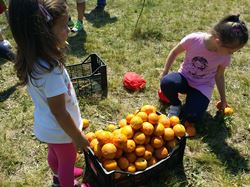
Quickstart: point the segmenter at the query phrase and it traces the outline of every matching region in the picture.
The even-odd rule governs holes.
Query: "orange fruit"
[[[82,119],[83,129],[84,129],[88,128],[90,123],[90,121],[88,119],[84,118]]]
[[[123,148],[124,152],[129,153],[129,152],[133,152],[135,150],[136,146],[135,142],[133,141],[135,140],[128,139],[126,143]]]
[[[181,137],[185,136],[185,133],[186,131],[184,126],[180,124],[178,124],[174,126],[173,129],[174,133],[177,137]]]
[[[95,145],[97,145],[99,143],[97,139],[95,137],[90,143],[90,147],[93,151]]]
[[[176,148],[176,146],[178,142],[176,138],[172,139],[174,140],[167,141],[167,146],[169,149],[173,149],[175,146]]]
[[[120,134],[121,133],[121,129],[116,129],[111,133],[114,135]]]
[[[125,144],[127,140],[127,136],[121,133],[118,133],[114,135],[113,138],[113,143],[117,148],[121,148],[122,149]]]
[[[97,143],[98,144],[94,145],[93,151],[96,156],[100,159],[102,157],[102,153],[101,148],[102,148],[101,144]]]
[[[180,120],[178,116],[171,116],[170,119],[170,124],[172,127],[175,126],[175,125],[180,123]]]
[[[234,111],[233,108],[229,107],[225,107],[227,108],[224,108],[224,115],[228,116],[233,114]]]
[[[135,116],[131,118],[133,119],[130,120],[130,124],[133,129],[136,130],[140,129],[142,126],[143,121],[141,117],[139,116]]]
[[[145,152],[145,147],[142,145],[137,145],[135,149],[135,154],[139,157],[143,156]]]
[[[145,160],[150,160],[151,159],[153,155],[154,149],[151,145],[147,144],[146,146],[145,144],[145,152],[143,156],[143,158],[147,159]]]
[[[126,126],[127,124],[127,120],[126,119],[123,119],[119,120],[118,124],[120,128]]]
[[[112,132],[119,127],[117,127],[117,126],[113,124],[109,124],[108,126],[107,124],[106,130],[110,132]]]
[[[154,127],[151,123],[147,122],[143,122],[141,130],[145,135],[151,135],[154,131]]]
[[[164,129],[165,129],[163,124],[159,123],[156,125],[155,124],[154,133],[152,133],[156,136],[160,136],[164,134]]]
[[[125,135],[126,135],[126,136],[128,139],[133,137],[134,133],[134,131],[130,125],[128,125],[121,128],[121,133]]]
[[[141,157],[139,158],[137,158],[134,164],[135,164],[136,169],[138,170],[142,170],[146,169],[147,165],[147,163],[146,159],[145,159]]]
[[[127,169],[129,165],[129,162],[127,158],[125,157],[120,157],[117,162],[119,167],[123,170]]]
[[[188,136],[193,137],[196,135],[196,130],[194,126],[190,125],[185,128],[186,130],[186,134],[187,132]]]
[[[159,116],[159,118],[158,123],[162,123],[163,124],[165,128],[167,128],[171,126],[170,124],[170,120],[166,115],[162,114]]]
[[[144,121],[142,122],[146,122],[148,120],[148,116],[146,112],[143,112],[141,111],[137,113],[136,116],[142,117],[140,118]]]
[[[156,111],[156,107],[152,105],[145,105],[141,107],[140,111],[145,112],[149,115],[151,113],[155,113]]]
[[[136,172],[136,168],[134,164],[133,163],[129,163],[129,165],[127,169],[127,171],[132,173]]]
[[[175,134],[172,128],[165,128],[163,138],[164,136],[164,140],[167,141],[173,140],[175,136]]]
[[[94,138],[95,140],[96,136],[94,132],[89,132],[85,135],[87,139],[90,143]]]
[[[151,159],[148,160],[148,166],[151,166],[157,163],[157,159],[153,156],[152,155]]]
[[[131,119],[135,116],[135,115],[131,113],[127,115],[126,118],[127,123],[130,124]]]
[[[158,123],[159,117],[159,115],[155,113],[150,113],[148,116],[148,122],[149,122],[154,125]]]
[[[136,156],[135,152],[131,152],[129,153],[125,153],[126,158],[128,159],[130,163],[132,163],[136,160],[137,156]]]
[[[155,150],[154,154],[156,158],[160,160],[161,159],[166,158],[168,155],[168,151],[166,147],[162,147],[158,149],[155,149]]]
[[[102,155],[104,158],[109,159],[114,159],[116,155],[117,149],[114,144],[110,143],[106,143],[108,144],[104,144],[101,149]]]
[[[133,135],[133,140],[134,140],[136,144],[144,144],[146,139],[146,137],[144,133],[142,132],[136,132],[134,136]]]
[[[123,153],[123,149],[117,148],[117,149],[116,153],[115,158],[120,158],[121,157]]]
[[[108,131],[104,131],[104,130],[100,132],[96,135],[96,137],[100,144],[102,144],[111,143],[114,135],[110,132]]]
[[[104,168],[108,171],[114,170],[117,169],[117,162],[116,161],[112,159],[112,160],[107,159],[105,160],[104,160],[102,164]]]
[[[162,147],[164,143],[163,139],[160,137],[155,136],[151,138],[151,146],[156,149]]]

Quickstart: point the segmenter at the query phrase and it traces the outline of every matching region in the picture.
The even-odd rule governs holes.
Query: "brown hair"
[[[234,49],[240,47],[242,47],[247,43],[248,39],[248,30],[244,21],[240,20],[240,15],[228,15],[218,22],[212,29],[211,33],[214,35],[218,36],[224,47]]]
[[[39,74],[43,73],[50,72],[57,66],[62,67],[64,59],[63,52],[57,47],[59,43],[57,38],[52,31],[52,27],[60,16],[67,15],[67,5],[65,1],[66,0],[10,0],[9,7],[9,23],[11,31],[15,40],[17,44],[17,53],[15,67],[17,74],[20,81],[23,85],[27,84],[29,75],[32,78],[36,79],[35,74]],[[37,62],[39,58],[47,61],[48,65],[49,66],[45,66]]]

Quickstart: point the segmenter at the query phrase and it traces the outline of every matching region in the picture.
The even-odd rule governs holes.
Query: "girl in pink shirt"
[[[216,83],[220,96],[222,106],[221,110],[227,106],[227,102],[225,93],[224,72],[226,67],[229,66],[232,54],[242,48],[248,42],[248,30],[245,23],[239,18],[239,15],[229,15],[220,21],[207,33],[199,32],[190,34],[183,38],[170,52],[166,60],[163,72],[162,71],[160,86],[163,93],[170,101],[170,106],[168,116],[180,116],[184,124],[187,120],[190,123],[196,123],[200,121],[207,108],[211,98],[213,89]],[[178,72],[169,73],[170,68],[178,55],[183,52],[185,52],[185,57]],[[186,93],[186,101],[183,107],[181,107],[181,102],[178,97],[178,93]]]

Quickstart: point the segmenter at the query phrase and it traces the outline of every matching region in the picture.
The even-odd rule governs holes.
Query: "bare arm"
[[[74,122],[71,116],[66,109],[65,100],[65,95],[63,94],[59,95],[54,97],[48,98],[48,103],[51,111],[55,117],[62,129],[70,136],[77,148],[77,149],[81,151],[86,148],[89,144],[89,143],[86,138],[77,127]]]
[[[228,106],[226,99],[225,90],[225,86],[224,75],[225,67],[219,66],[217,70],[217,72],[215,78],[217,88],[220,96],[221,104],[221,110],[224,110],[225,107]]]
[[[170,52],[166,60],[164,67],[164,69],[161,75],[161,78],[167,74],[168,74],[169,71],[177,56],[181,53],[185,51],[185,49],[179,44],[177,44]]]

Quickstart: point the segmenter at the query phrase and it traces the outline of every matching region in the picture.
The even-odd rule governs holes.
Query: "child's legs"
[[[178,93],[185,93],[187,89],[188,85],[188,84],[185,78],[179,73],[176,72],[174,73],[167,74],[166,77],[165,75],[161,81],[160,85],[161,89],[164,94],[169,100],[171,105],[178,106],[176,105],[181,105],[181,102],[178,97]]]
[[[54,150],[53,151],[53,146],[52,144],[48,144],[48,156],[47,160],[48,158],[48,163],[50,167],[54,174],[58,174],[58,162],[57,157]]]
[[[74,166],[76,158],[76,150],[75,146],[71,143],[67,144],[50,144],[50,146],[52,146],[57,158],[58,164],[58,169],[57,171],[61,187],[70,187],[74,185]]]
[[[209,100],[208,98],[195,88],[189,87],[187,92],[186,101],[185,106],[184,104],[183,112],[182,116],[183,122],[188,121],[194,123],[200,122],[202,118],[206,111],[210,101]]]

